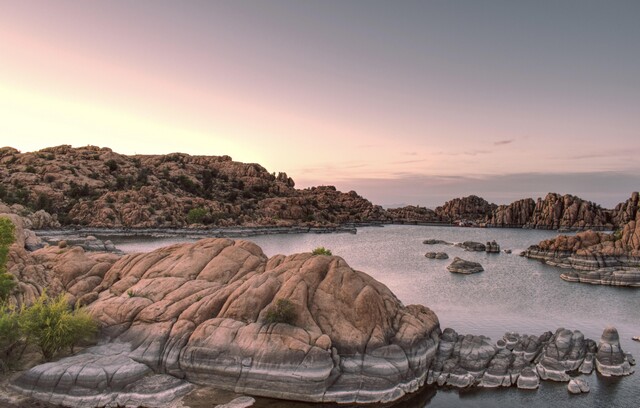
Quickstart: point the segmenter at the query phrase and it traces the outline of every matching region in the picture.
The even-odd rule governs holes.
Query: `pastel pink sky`
[[[413,203],[434,205],[454,196],[478,194],[497,202],[554,191],[576,193],[607,205],[623,200],[638,184],[640,144],[640,30],[636,20],[640,10],[638,3],[540,2],[535,5],[506,5],[502,2],[427,2],[423,3],[262,1],[258,2],[78,1],[0,1],[0,142],[27,152],[58,144],[107,146],[124,154],[185,152],[190,154],[229,155],[239,161],[260,163],[270,171],[286,171],[300,187],[332,183],[345,190],[355,189],[378,204]]]

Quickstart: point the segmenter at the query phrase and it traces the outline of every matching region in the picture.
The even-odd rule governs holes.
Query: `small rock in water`
[[[450,272],[454,273],[469,274],[476,273],[484,271],[483,267],[479,263],[465,260],[458,257],[455,257],[453,261],[447,268]]]
[[[485,246],[487,254],[488,253],[500,253],[500,245],[496,243],[495,239],[494,241],[488,242],[487,242]]]
[[[631,367],[630,361],[628,360],[627,356],[621,348],[619,340],[619,335],[615,327],[611,326],[604,329],[600,342],[598,345],[596,357],[596,368],[601,375],[608,376],[619,376],[632,374],[634,371]]]
[[[574,378],[569,381],[567,388],[570,393],[573,394],[587,393],[591,390],[590,389],[588,382],[584,379],[580,378]]]
[[[427,252],[425,255],[426,258],[433,259],[449,259],[448,254],[447,254],[443,252]]]

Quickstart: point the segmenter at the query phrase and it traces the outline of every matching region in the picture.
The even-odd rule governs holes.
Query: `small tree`
[[[40,350],[44,358],[49,361],[62,349],[68,347],[73,351],[73,347],[81,341],[87,340],[97,332],[97,325],[83,308],[72,311],[63,295],[50,299],[45,292],[29,307],[23,306],[20,311],[19,324],[20,329],[26,338],[27,342],[35,344]]]
[[[13,289],[16,285],[16,283],[13,276],[7,273],[7,269],[6,267],[9,249],[10,245],[15,241],[15,227],[12,221],[5,217],[0,217],[0,304],[4,304],[7,300]]]
[[[316,247],[312,252],[313,255],[332,255],[332,253],[330,250],[323,247]]]
[[[189,211],[187,215],[187,222],[190,224],[202,223],[207,213],[206,209],[200,207],[198,208],[194,208]]]
[[[296,314],[294,306],[292,302],[286,299],[278,299],[275,305],[271,307],[267,313],[266,318],[266,323],[281,323],[292,324],[296,318]]]
[[[11,362],[19,359],[23,353],[19,352],[17,353],[14,351],[22,344],[22,336],[19,327],[19,316],[15,309],[15,308],[4,305],[0,305],[0,367],[5,372]]]

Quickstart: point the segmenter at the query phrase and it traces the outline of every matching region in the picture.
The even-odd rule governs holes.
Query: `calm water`
[[[387,285],[404,304],[420,303],[430,307],[439,316],[441,327],[453,327],[458,333],[484,334],[497,341],[507,331],[536,334],[562,327],[580,330],[588,337],[598,341],[604,327],[610,323],[618,328],[624,350],[640,358],[640,344],[631,340],[632,335],[640,335],[640,290],[571,283],[559,279],[561,270],[518,256],[520,251],[544,239],[554,236],[556,232],[512,229],[483,229],[413,226],[362,227],[357,234],[315,234],[273,235],[248,238],[262,247],[267,256],[310,251],[320,245],[331,249],[334,255],[342,256],[354,269],[366,272]],[[587,377],[591,390],[590,394],[573,396],[568,394],[565,383],[544,382],[537,391],[524,391],[513,388],[494,390],[481,389],[460,391],[439,389],[436,393],[426,393],[400,405],[408,407],[510,407],[518,406],[537,407],[640,407],[640,373],[620,379],[609,379],[593,374]],[[496,240],[503,249],[512,249],[512,254],[490,254],[465,251],[456,247],[440,245],[423,245],[422,241],[431,238],[442,239],[451,242]],[[185,240],[175,239],[143,240],[112,240],[124,252],[145,252],[168,244]],[[452,274],[445,269],[454,256],[481,263],[486,272],[472,275]],[[443,251],[449,254],[450,260],[425,259],[424,252]],[[306,406],[306,404],[285,404],[280,401],[275,405],[266,400],[256,406]]]

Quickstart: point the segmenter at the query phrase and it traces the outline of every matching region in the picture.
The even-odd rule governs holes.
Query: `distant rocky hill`
[[[457,222],[462,222],[466,221],[473,222],[485,222],[486,218],[491,215],[493,211],[497,208],[497,205],[489,203],[482,198],[474,195],[462,198],[456,198],[447,202],[442,206],[435,209],[436,214],[444,221]]]
[[[614,225],[611,210],[607,210],[594,203],[569,194],[562,195],[555,193],[549,193],[544,199],[540,198],[535,202],[531,199],[519,200],[508,205],[499,206],[487,221],[488,226],[509,227],[520,227],[542,229],[594,229],[612,229]]]
[[[55,216],[62,226],[149,228],[168,228],[183,227],[190,224],[212,226],[281,226],[298,225],[321,226],[367,221],[387,221],[386,211],[353,192],[343,193],[330,186],[315,187],[308,189],[295,189],[293,180],[284,173],[270,173],[260,165],[235,162],[228,156],[193,156],[178,153],[165,155],[141,155],[129,156],[116,153],[110,149],[91,146],[76,148],[65,145],[24,154],[10,147],[0,148],[0,200],[10,204],[21,204],[32,211],[43,210]]]

